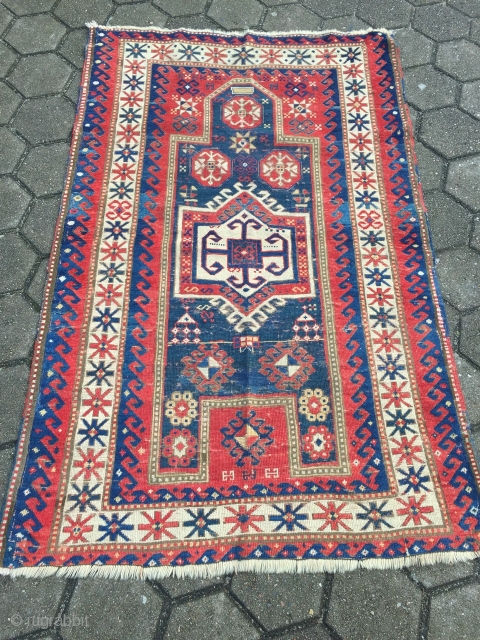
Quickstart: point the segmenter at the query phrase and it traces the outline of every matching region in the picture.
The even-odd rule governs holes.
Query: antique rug
[[[361,566],[381,568],[473,558],[479,554],[479,477],[470,446],[465,411],[439,293],[412,146],[411,127],[402,95],[398,53],[389,34],[379,31],[350,34],[232,34],[91,26],[69,167],[14,472],[2,523],[2,572],[38,576],[54,573],[121,577],[202,576],[238,571],[343,571]]]

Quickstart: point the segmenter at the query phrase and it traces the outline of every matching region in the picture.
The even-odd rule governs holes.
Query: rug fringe
[[[310,31],[306,30],[297,32],[295,31],[262,31],[247,29],[242,31],[228,30],[204,29],[180,28],[173,29],[162,27],[148,26],[150,27],[138,27],[131,25],[101,25],[94,21],[85,22],[86,27],[90,29],[120,30],[151,31],[165,33],[186,32],[194,34],[210,34],[222,36],[237,36],[254,35],[267,37],[272,36],[286,37],[289,36],[322,36],[330,34],[347,36],[350,35],[367,35],[373,33],[382,33],[391,37],[394,30],[388,30],[383,28],[346,31],[334,30],[330,30]]]
[[[0,575],[8,576],[14,579],[20,577],[37,579],[55,576],[59,578],[98,578],[152,580],[157,580],[168,577],[198,579],[208,579],[229,574],[245,572],[260,573],[343,573],[359,569],[389,570],[415,566],[424,566],[438,564],[451,564],[473,560],[480,557],[480,551],[463,552],[450,551],[414,556],[407,556],[400,558],[375,558],[362,560],[346,559],[302,559],[298,560],[280,559],[231,561],[205,565],[144,567],[127,565],[82,565],[63,567],[39,566],[10,569],[0,568]]]

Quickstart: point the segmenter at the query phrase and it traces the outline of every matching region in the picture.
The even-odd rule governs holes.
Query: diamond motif
[[[217,393],[221,388],[235,372],[232,366],[234,360],[225,353],[216,342],[210,345],[202,344],[188,356],[182,357],[182,363],[184,364],[183,375],[187,376],[200,392],[204,392],[208,391]]]
[[[269,381],[275,384],[277,388],[282,390],[291,389],[299,389],[308,379],[315,369],[312,365],[314,358],[304,349],[298,345],[290,346],[279,341],[273,348],[268,349],[265,355],[259,359],[261,365],[260,373],[266,376]]]
[[[235,460],[237,466],[243,467],[247,462],[253,465],[258,465],[261,457],[265,452],[266,447],[270,445],[274,442],[270,436],[274,429],[272,426],[266,424],[264,419],[257,417],[256,412],[252,409],[237,411],[235,419],[231,420],[228,425],[224,427],[220,430],[224,437],[222,444],[230,453]]]

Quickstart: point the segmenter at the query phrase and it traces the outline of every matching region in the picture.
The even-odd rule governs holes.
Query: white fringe
[[[126,565],[83,565],[64,567],[41,566],[10,569],[0,567],[0,575],[8,576],[14,579],[20,577],[36,579],[53,576],[61,578],[96,578],[157,580],[168,577],[183,578],[206,579],[233,573],[245,572],[262,573],[342,573],[359,569],[376,569],[380,570],[399,569],[406,567],[439,564],[451,564],[473,560],[480,557],[480,551],[463,552],[455,551],[443,552],[389,559],[383,558],[376,558],[360,560],[348,559],[302,559],[298,560],[284,559],[252,560],[229,561],[205,565],[146,567]]]
[[[94,21],[85,22],[86,27],[93,29],[97,28],[108,31],[121,31],[125,30],[144,31],[153,31],[163,33],[170,33],[181,32],[216,35],[223,36],[237,36],[254,35],[267,37],[272,36],[286,37],[289,36],[323,36],[331,34],[334,35],[366,35],[372,33],[382,33],[391,37],[393,31],[382,28],[375,29],[371,28],[363,30],[344,31],[336,30],[310,31],[260,31],[248,29],[241,31],[206,29],[178,28],[172,29],[161,27],[139,27],[128,25],[100,25]]]

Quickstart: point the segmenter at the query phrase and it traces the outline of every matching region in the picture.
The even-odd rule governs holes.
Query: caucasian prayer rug
[[[236,571],[342,571],[359,567],[382,568],[474,558],[479,552],[479,477],[470,446],[463,401],[436,278],[395,44],[387,33],[329,34],[232,34],[91,26],[61,216],[58,224],[17,458],[2,524],[2,571],[34,576],[95,574],[116,577],[206,576]]]

